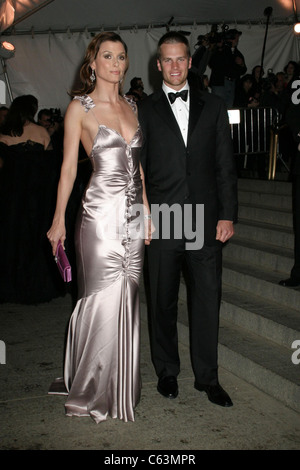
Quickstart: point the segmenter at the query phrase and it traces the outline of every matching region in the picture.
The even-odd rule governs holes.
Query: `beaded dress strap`
[[[76,99],[79,100],[84,107],[85,111],[86,112],[87,112],[91,109],[95,107],[95,105],[91,97],[87,95],[82,95],[84,96],[76,96],[72,99]]]
[[[127,97],[129,96],[123,95],[123,97],[128,103],[131,107],[134,113],[136,114],[137,112],[137,105],[135,101],[131,98]]]

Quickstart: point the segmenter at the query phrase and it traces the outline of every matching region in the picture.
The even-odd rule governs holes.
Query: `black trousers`
[[[182,267],[185,260],[188,273],[188,287],[190,298],[189,324],[191,361],[195,378],[198,383],[205,384],[216,384],[218,380],[217,352],[218,346],[219,314],[221,292],[222,246],[205,246],[200,250],[186,250],[184,240],[180,241],[171,249],[161,248],[158,241],[153,240],[148,248],[147,257],[148,262],[151,308],[150,327],[150,336],[152,359],[158,378],[172,375],[176,377],[180,371],[180,360],[178,350],[177,317],[177,310],[179,287]]]

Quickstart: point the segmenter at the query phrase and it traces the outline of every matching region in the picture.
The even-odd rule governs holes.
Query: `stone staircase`
[[[300,413],[300,365],[292,363],[292,354],[296,351],[292,347],[293,342],[300,339],[300,289],[285,288],[278,285],[278,281],[288,277],[293,263],[293,244],[291,183],[287,182],[239,179],[239,223],[235,226],[236,234],[223,250],[223,292],[220,319],[219,352],[219,365],[279,400]],[[179,332],[184,341],[188,342],[188,331],[185,304],[186,294],[183,282],[180,289]]]

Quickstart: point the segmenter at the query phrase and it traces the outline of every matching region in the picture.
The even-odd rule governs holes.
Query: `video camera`
[[[57,123],[61,123],[63,120],[63,118],[61,114],[61,110],[58,108],[50,108],[49,110],[51,114],[50,119],[50,120],[52,124]]]
[[[205,35],[199,35],[197,38],[197,42],[195,47],[198,46],[203,45],[203,41],[205,41],[209,43],[210,44],[216,44],[222,41],[226,43],[231,40],[235,39],[236,35],[240,35],[243,33],[234,29],[229,29],[229,26],[226,24],[222,24],[221,27],[221,31],[218,31],[219,27],[219,25],[214,23],[211,27],[211,31]]]

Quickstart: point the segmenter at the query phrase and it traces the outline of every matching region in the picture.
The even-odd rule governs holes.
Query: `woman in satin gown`
[[[120,36],[114,33],[105,32],[97,35],[88,47],[81,71],[82,88],[75,95],[67,110],[65,119],[64,156],[58,188],[57,203],[52,225],[47,234],[54,255],[59,239],[63,244],[66,238],[65,221],[65,211],[76,175],[79,141],[81,141],[92,162],[93,171],[82,200],[76,224],[75,234],[78,286],[78,300],[70,320],[66,349],[64,372],[64,384],[68,397],[65,404],[66,414],[70,416],[91,416],[96,423],[106,420],[108,416],[134,422],[134,409],[139,402],[141,385],[139,362],[140,321],[139,312],[139,281],[143,263],[144,245],[150,243],[151,233],[151,223],[139,157],[142,137],[136,114],[136,105],[121,95],[120,86],[128,65],[127,48]]]

